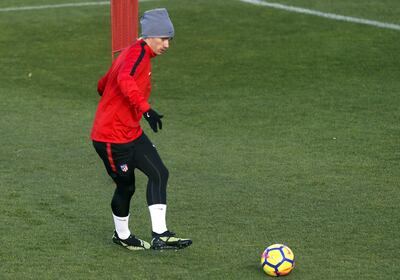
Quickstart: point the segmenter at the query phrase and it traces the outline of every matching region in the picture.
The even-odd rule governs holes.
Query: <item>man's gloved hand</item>
[[[160,115],[155,111],[151,109],[150,109],[142,115],[144,116],[144,117],[148,122],[153,131],[156,132],[158,131],[158,127],[160,129],[162,129],[162,123],[161,119],[163,116],[164,115]]]

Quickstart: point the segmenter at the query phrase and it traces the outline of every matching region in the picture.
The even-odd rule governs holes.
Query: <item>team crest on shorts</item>
[[[127,172],[128,170],[128,165],[126,164],[121,165],[120,167],[122,171],[123,172]]]

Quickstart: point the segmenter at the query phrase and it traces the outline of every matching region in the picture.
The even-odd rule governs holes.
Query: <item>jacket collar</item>
[[[139,42],[139,44],[143,46],[146,52],[147,53],[149,54],[151,58],[155,57],[157,54],[153,52],[153,51],[149,45],[142,39],[141,39],[137,42]]]

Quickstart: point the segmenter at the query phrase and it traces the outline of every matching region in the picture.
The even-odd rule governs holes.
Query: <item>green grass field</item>
[[[151,102],[154,108],[165,115],[163,132],[155,134],[143,123],[147,133],[156,145],[170,172],[168,199],[168,223],[170,229],[193,239],[194,243],[190,248],[176,252],[128,252],[110,242],[113,229],[110,202],[114,187],[92,146],[89,135],[98,100],[96,89],[97,80],[110,66],[109,6],[76,7],[26,11],[0,12],[0,145],[0,245],[0,279],[267,279],[259,267],[260,254],[268,244],[283,243],[293,249],[298,266],[286,279],[399,279],[400,268],[397,257],[400,250],[400,31],[342,22],[247,4],[235,0],[201,1],[165,0],[140,3],[140,11],[167,6],[177,33],[168,54],[153,60],[153,90]],[[330,12],[399,24],[400,3],[395,0],[335,1],[280,1],[278,2]],[[137,172],[137,189],[131,209],[131,228],[136,235],[149,240],[151,227],[145,196],[146,177]],[[71,0],[1,0],[0,8],[85,1]]]

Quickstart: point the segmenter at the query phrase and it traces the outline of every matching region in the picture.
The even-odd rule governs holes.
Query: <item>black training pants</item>
[[[116,184],[116,188],[114,194],[111,205],[114,215],[121,217],[126,217],[129,213],[130,201],[135,191],[135,179],[134,170],[139,169],[148,177],[147,192],[147,201],[148,205],[159,204],[166,204],[166,190],[169,173],[162,161],[157,151],[144,132],[140,137],[131,142],[124,144],[118,144],[93,141],[94,148],[103,161],[107,171]]]

